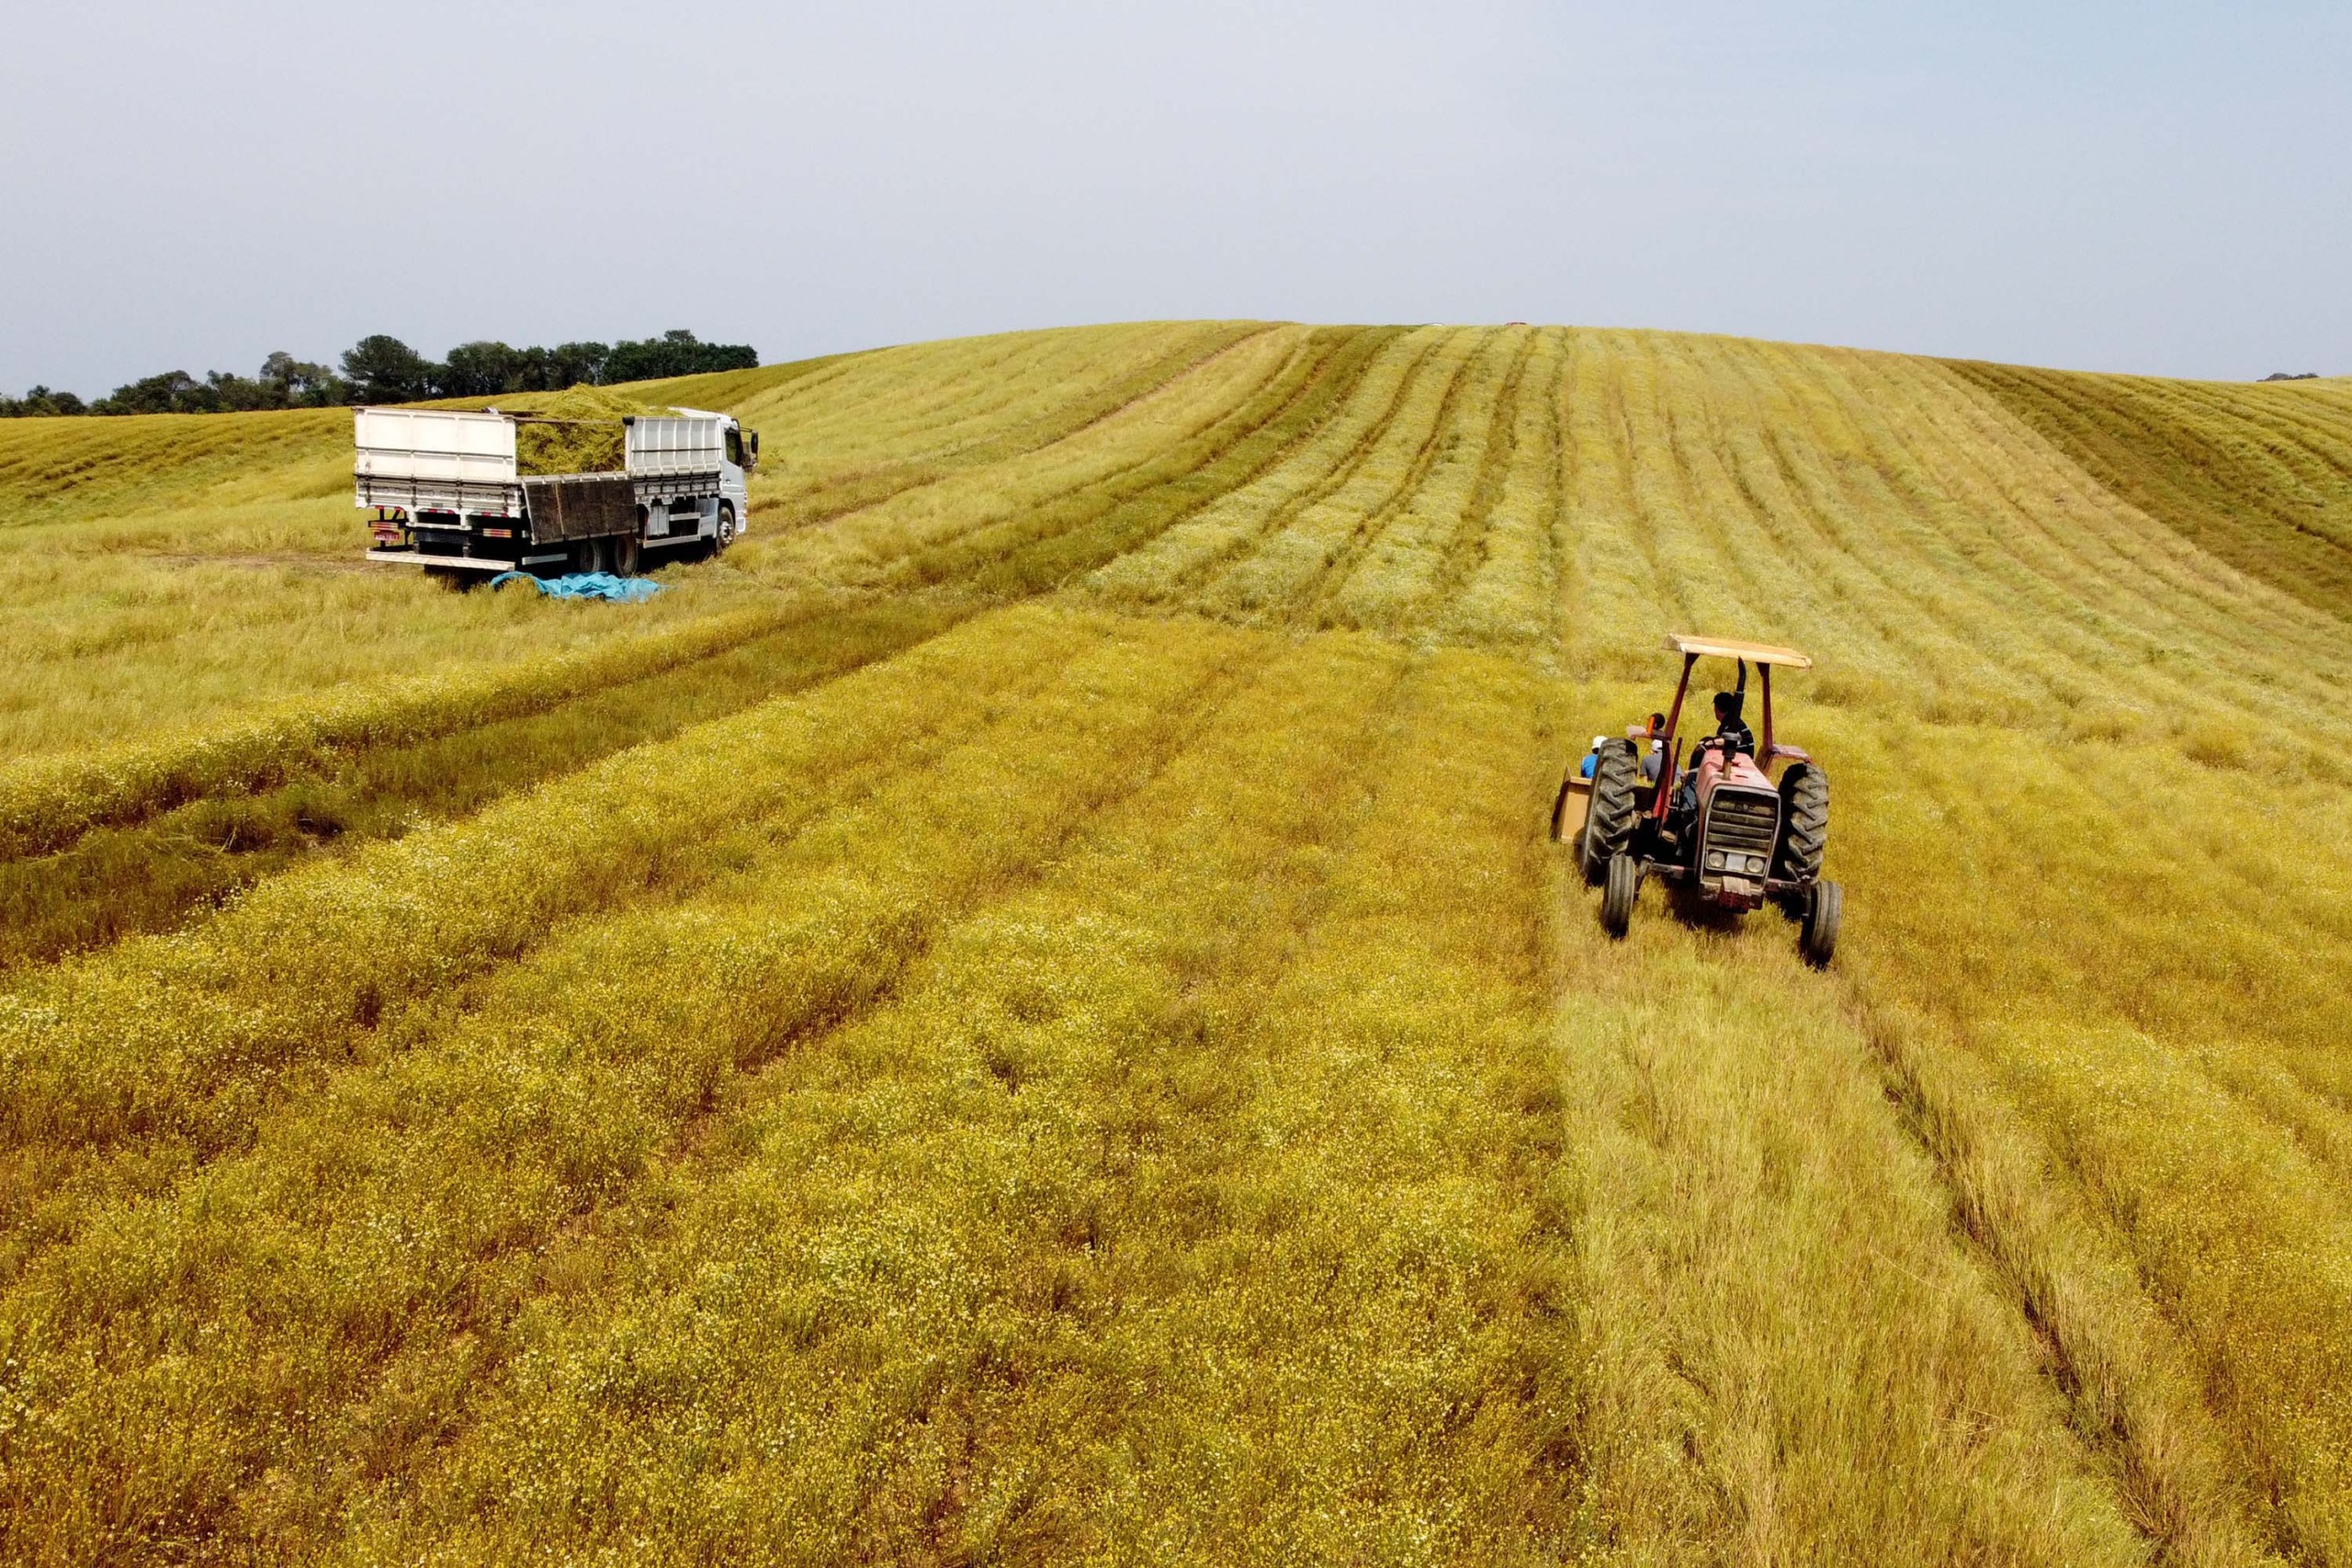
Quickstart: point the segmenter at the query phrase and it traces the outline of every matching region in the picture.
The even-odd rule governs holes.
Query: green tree
[[[434,396],[443,369],[395,337],[381,333],[366,336],[341,356],[342,368],[358,401],[371,403],[414,401]]]

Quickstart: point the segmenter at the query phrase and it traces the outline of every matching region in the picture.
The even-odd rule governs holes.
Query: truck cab
[[[748,475],[757,462],[758,433],[745,433],[734,416],[681,408],[665,416],[634,416],[626,420],[626,468],[635,489],[641,536],[646,548],[670,547],[700,540],[722,550],[741,536],[749,513]]]

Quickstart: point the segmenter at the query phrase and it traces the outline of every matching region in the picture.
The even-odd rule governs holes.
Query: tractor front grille
[[[1716,852],[1765,857],[1768,863],[1775,848],[1779,825],[1780,802],[1777,795],[1719,788],[1712,795],[1703,838],[1702,852],[1710,856]]]

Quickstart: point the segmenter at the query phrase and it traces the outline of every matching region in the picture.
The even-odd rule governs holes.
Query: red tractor
[[[1826,840],[1828,801],[1826,774],[1804,751],[1774,742],[1770,671],[1776,666],[1810,669],[1810,658],[1791,649],[1675,634],[1667,643],[1682,657],[1681,677],[1668,711],[1628,730],[1626,739],[1598,738],[1583,766],[1570,771],[1555,805],[1554,838],[1577,844],[1586,880],[1604,885],[1601,921],[1612,937],[1625,934],[1644,877],[1655,874],[1682,887],[1700,904],[1741,912],[1773,899],[1801,923],[1800,952],[1814,966],[1826,965],[1834,955],[1842,909],[1841,888],[1820,875]],[[1738,686],[1716,698],[1717,732],[1697,741],[1686,771],[1677,738],[1693,668],[1701,658],[1732,658],[1739,667]],[[1760,746],[1746,728],[1742,716],[1747,665],[1757,666],[1762,694]],[[1787,763],[1776,786],[1768,770]]]

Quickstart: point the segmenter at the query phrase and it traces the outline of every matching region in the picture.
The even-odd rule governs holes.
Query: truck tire
[[[1639,761],[1634,743],[1626,739],[1605,741],[1599,751],[1581,852],[1582,864],[1589,883],[1600,881],[1614,858],[1623,852],[1630,844],[1638,816],[1636,791],[1640,783]]]
[[[638,575],[641,565],[641,539],[635,533],[609,536],[611,548],[610,570],[616,576],[628,577]]]
[[[737,532],[736,514],[731,502],[723,501],[719,504],[712,551],[714,556],[726,550],[734,540]]]
[[[1605,875],[1606,881],[1601,908],[1601,924],[1610,936],[1622,939],[1627,932],[1639,891],[1640,873],[1637,861],[1630,853],[1618,853],[1609,861]]]
[[[1800,937],[1800,952],[1805,962],[1816,968],[1826,967],[1834,958],[1842,914],[1842,888],[1834,881],[1815,882],[1805,901],[1804,919]]]
[[[1826,851],[1829,802],[1826,773],[1817,767],[1804,762],[1792,765],[1781,780],[1782,821],[1772,874],[1775,880],[1809,885],[1818,879]]]

